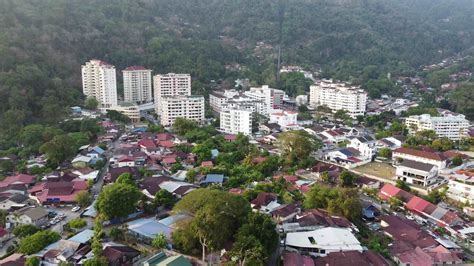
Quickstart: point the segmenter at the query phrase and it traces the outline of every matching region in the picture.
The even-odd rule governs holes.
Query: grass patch
[[[395,169],[392,165],[384,163],[376,162],[372,162],[356,168],[354,170],[359,172],[363,174],[371,175],[382,178],[388,179],[392,179],[395,175]]]

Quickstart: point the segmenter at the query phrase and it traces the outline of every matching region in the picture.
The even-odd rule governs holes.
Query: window
[[[308,237],[308,241],[309,240],[311,244],[316,244],[316,242],[314,238],[312,237]]]

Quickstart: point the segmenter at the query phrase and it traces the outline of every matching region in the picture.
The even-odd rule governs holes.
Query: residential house
[[[258,195],[255,199],[251,201],[251,206],[254,211],[259,211],[265,213],[269,213],[271,212],[280,206],[280,205],[277,200],[278,196],[274,193],[261,192]]]
[[[326,210],[320,209],[311,209],[305,211],[301,213],[297,213],[293,221],[287,221],[277,227],[281,228],[285,232],[291,232],[310,231],[327,227],[347,228],[351,230],[356,231],[357,228],[350,221],[343,217],[330,215]]]
[[[280,125],[279,125],[276,123],[261,123],[259,126],[259,131],[260,131],[265,134],[269,134],[282,132],[281,131]]]
[[[154,217],[146,218],[142,218],[128,222],[128,233],[132,236],[145,243],[150,244],[156,236],[158,234],[163,233],[170,241],[172,232],[174,231],[178,222],[188,218],[188,216],[182,214],[178,214],[159,220]]]
[[[392,156],[394,159],[399,158],[405,160],[405,159],[434,165],[437,166],[438,170],[441,170],[447,167],[447,159],[442,153],[425,151],[402,147],[394,150]]]
[[[317,257],[320,256],[325,256],[333,252],[350,251],[358,251],[362,252],[364,250],[360,243],[353,234],[350,229],[342,228],[327,227],[325,228],[317,229],[312,231],[298,232],[291,232],[286,234],[285,245],[285,249],[289,251],[298,252],[301,254],[306,254]]]
[[[300,212],[300,208],[295,204],[283,204],[276,208],[271,211],[270,214],[271,215],[275,222],[280,223],[286,222],[291,220],[295,218],[298,213]]]
[[[10,227],[14,227],[18,225],[29,224],[39,227],[47,223],[48,219],[48,212],[44,208],[40,207],[25,207],[19,210],[9,213],[6,219],[7,223]]]
[[[469,202],[470,204],[474,204],[474,173],[467,170],[459,170],[449,176],[447,196],[450,198],[460,202]]]
[[[6,177],[4,180],[0,181],[0,188],[3,188],[8,187],[12,185],[22,185],[28,188],[34,185],[37,179],[33,176],[24,174],[18,174],[18,175]]]
[[[135,167],[135,159],[134,157],[125,155],[125,156],[120,157],[117,161],[117,166],[120,167]]]
[[[346,140],[347,138],[343,131],[336,129],[332,130],[331,128],[331,130],[327,130],[320,133],[318,133],[325,137],[329,141],[332,143],[336,143],[334,144],[340,143]]]
[[[313,259],[309,256],[302,255],[296,252],[292,252],[284,251],[282,257],[283,265],[288,266],[315,266],[315,263]]]
[[[410,184],[416,185],[424,187],[427,187],[437,182],[438,170],[437,166],[431,164],[414,161],[406,159],[396,166],[396,171],[397,179],[406,182]]]
[[[0,196],[0,208],[1,210],[5,210],[7,211],[13,209],[18,209],[23,207],[27,205],[28,201],[28,197],[22,194],[14,194],[10,196]]]
[[[376,144],[375,140],[371,137],[367,135],[365,136],[361,136],[352,138],[347,146],[347,147],[351,147],[359,151],[361,157],[362,157],[367,160],[371,160],[375,155],[376,151]]]
[[[379,140],[376,142],[376,146],[380,148],[388,148],[392,150],[399,148],[402,146],[402,141],[394,137],[386,137],[388,138],[383,138]]]
[[[93,158],[88,156],[81,155],[77,155],[71,162],[74,168],[84,168],[90,165],[91,163]]]
[[[86,181],[78,179],[74,179],[73,181],[69,182],[62,181],[58,182],[46,182],[38,184],[30,190],[30,197],[36,200],[40,204],[72,204],[76,203],[76,197],[78,193],[88,190],[88,185]]]
[[[122,167],[110,168],[105,177],[105,181],[108,183],[113,183],[118,177],[119,176],[124,173],[130,173],[135,180],[140,178],[140,173],[138,169],[139,168],[126,166],[124,167]]]
[[[27,255],[22,254],[18,253],[14,253],[9,256],[0,260],[0,265],[11,266],[22,266],[26,265],[26,263]]]
[[[222,185],[225,179],[225,176],[222,174],[207,174],[205,178],[205,179],[200,182],[201,185],[215,184]]]
[[[140,251],[137,250],[128,246],[123,245],[114,243],[105,243],[102,254],[108,261],[108,265],[113,266],[118,266],[127,265],[131,266],[138,262],[140,255]]]
[[[323,257],[319,257],[314,260],[316,264],[314,265],[335,266],[343,265],[378,266],[388,266],[393,265],[388,261],[381,255],[371,250],[366,250],[362,252],[358,251],[349,251],[333,252]]]

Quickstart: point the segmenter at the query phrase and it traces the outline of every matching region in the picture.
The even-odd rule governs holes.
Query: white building
[[[326,227],[326,228],[317,229],[312,231],[300,232],[293,232],[287,233],[285,242],[286,250],[293,251],[314,256],[325,256],[331,252],[352,251],[363,251],[363,248],[360,243],[350,230],[351,229],[343,228]]]
[[[362,136],[358,137],[355,137],[351,139],[349,145],[348,143],[347,147],[351,147],[359,151],[360,152],[360,156],[366,159],[370,159],[375,155],[376,151],[376,143],[374,139],[372,137],[368,136]]]
[[[123,72],[124,100],[126,102],[150,102],[153,100],[152,89],[151,70],[145,68],[141,66],[134,66],[126,68]]]
[[[159,74],[154,76],[153,79],[155,105],[156,113],[161,114],[161,104],[162,98],[168,97],[181,96],[191,96],[191,76],[188,74],[181,74],[169,73],[167,74]]]
[[[428,130],[432,130],[436,133],[438,137],[445,137],[451,140],[455,141],[459,140],[464,137],[468,136],[468,132],[470,125],[469,121],[465,117],[464,115],[451,116],[437,117],[432,117],[428,114],[421,115],[417,115],[411,116],[405,119],[405,124],[407,125],[410,134],[414,134],[418,131]]]
[[[235,97],[236,98],[240,97],[240,92],[234,89],[229,90],[215,91],[214,91],[209,94],[209,100],[211,109],[216,112],[220,112],[222,109],[223,105],[227,104],[227,102],[231,99]]]
[[[405,160],[410,160],[433,165],[437,166],[438,169],[441,170],[447,167],[447,158],[441,153],[431,152],[402,147],[394,150],[392,156],[394,159],[399,158]]]
[[[81,67],[82,74],[83,92],[87,97],[95,97],[102,107],[108,108],[117,105],[117,96],[116,75],[116,71],[114,66],[107,63],[103,61],[93,59],[91,60]]]
[[[163,126],[172,126],[176,118],[181,117],[186,119],[193,120],[201,123],[204,119],[205,111],[204,96],[176,96],[174,97],[167,97],[161,98],[161,119],[160,121]]]
[[[128,117],[132,123],[136,123],[140,121],[140,110],[138,105],[131,103],[122,103],[119,105],[108,108],[104,108],[103,111],[107,113],[107,110],[113,110],[121,113]]]
[[[474,174],[466,171],[459,171],[449,177],[448,186],[447,196],[452,199],[457,201],[464,202],[469,202],[470,204],[474,204]]]
[[[320,80],[310,87],[310,105],[315,107],[324,105],[328,107],[334,112],[338,110],[346,110],[349,115],[354,118],[360,115],[364,115],[366,110],[367,94],[365,91],[356,86],[349,86],[343,83],[336,83],[331,80]]]
[[[297,112],[281,110],[274,110],[274,112],[270,113],[270,118],[269,123],[275,123],[279,125],[283,128],[287,128],[296,127],[297,125],[297,117],[298,113]]]
[[[244,95],[252,99],[260,101],[264,103],[265,108],[261,114],[268,116],[274,109],[278,109],[282,108],[283,102],[283,98],[286,96],[284,91],[271,88],[266,85],[261,86],[263,87],[251,87],[249,91],[244,91]]]
[[[242,133],[249,136],[252,132],[252,112],[247,110],[230,109],[225,111],[220,112],[220,129],[225,133],[231,134],[235,134]]]
[[[435,165],[408,160],[403,160],[396,168],[396,175],[398,180],[401,180],[410,184],[426,187],[430,185],[435,183],[438,175],[438,169]]]
[[[7,217],[6,216],[7,227],[14,227],[18,225],[30,224],[39,227],[43,225],[48,222],[48,212],[42,207],[30,207],[28,206],[9,213]]]

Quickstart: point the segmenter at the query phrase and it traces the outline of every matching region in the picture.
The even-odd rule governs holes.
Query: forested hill
[[[248,77],[256,83],[274,85],[277,47],[281,35],[283,64],[301,64],[310,67],[322,66],[327,74],[344,79],[357,79],[367,66],[376,66],[380,75],[413,71],[423,64],[433,62],[472,47],[474,40],[474,2],[470,0],[236,0],[105,0],[90,1],[69,0],[0,0],[0,117],[3,130],[14,131],[23,124],[39,121],[53,123],[58,120],[65,106],[79,104],[81,99],[80,65],[92,58],[102,59],[116,65],[118,72],[128,65],[144,65],[158,72],[189,72],[195,77],[194,88],[198,92],[213,80],[232,80],[237,77]],[[235,62],[244,67],[238,71],[224,67]],[[257,47],[258,41],[266,44]]]

